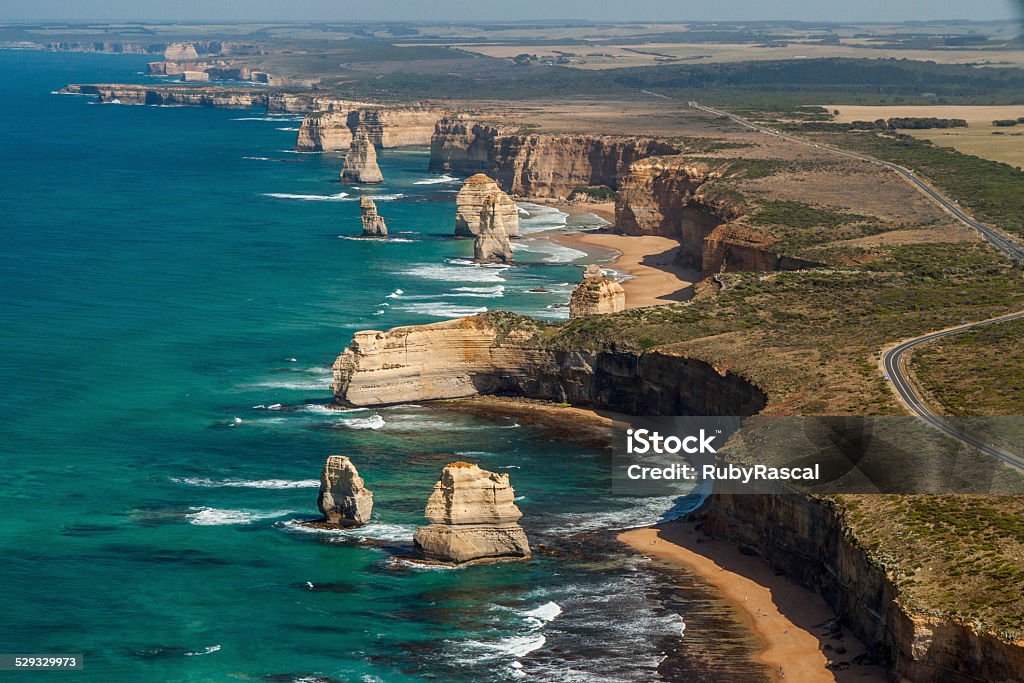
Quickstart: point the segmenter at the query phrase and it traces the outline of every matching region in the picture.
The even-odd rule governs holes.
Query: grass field
[[[939,146],[955,148],[959,152],[1009,164],[1015,167],[1024,167],[1024,124],[1013,127],[996,127],[991,124],[993,120],[1024,118],[1024,105],[990,106],[874,106],[829,104],[824,106],[830,111],[838,110],[840,114],[834,118],[839,123],[904,117],[915,118],[958,118],[968,121],[968,128],[935,129],[902,131],[919,139],[927,139]]]

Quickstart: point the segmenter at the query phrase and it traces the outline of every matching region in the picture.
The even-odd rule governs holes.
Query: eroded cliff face
[[[480,234],[484,205],[489,200],[494,200],[493,214],[490,218],[492,228],[499,227],[509,236],[519,236],[519,214],[517,205],[498,185],[496,181],[483,174],[476,174],[465,180],[456,198],[455,234],[459,236],[470,237]]]
[[[753,383],[732,372],[720,372],[706,362],[667,352],[597,351],[573,351],[546,347],[535,323],[512,313],[480,315],[432,324],[356,333],[350,346],[335,360],[332,389],[337,400],[344,405],[368,406],[481,395],[512,395],[604,408],[633,414],[750,415],[759,412],[766,403],[766,394]]]
[[[929,683],[940,680],[952,683],[983,681],[1020,681],[1024,667],[1024,647],[975,630],[971,625],[948,617],[917,615],[901,604],[899,592],[892,578],[860,547],[834,501],[800,495],[749,495],[713,494],[699,511],[706,516],[702,526],[708,533],[753,547],[772,565],[800,583],[818,592],[871,650],[874,657],[890,665],[893,680],[903,683]]]
[[[350,129],[365,131],[375,145],[385,148],[393,148],[409,146],[425,146],[430,144],[436,123],[444,116],[444,112],[436,109],[412,108],[361,108],[350,113],[349,123]]]
[[[343,111],[322,112],[308,115],[304,118],[297,135],[296,149],[304,151],[336,151],[349,149],[353,139],[352,130],[349,126],[349,112]]]
[[[630,235],[658,235],[680,239],[678,262],[685,267],[699,269],[705,278],[720,272],[793,270],[817,266],[821,264],[776,253],[774,236],[745,222],[745,207],[736,200],[715,199],[714,187],[728,168],[728,161],[714,167],[705,162],[695,162],[683,155],[652,157],[635,162],[623,178],[616,195],[615,215],[617,228]]]
[[[312,151],[347,150],[355,133],[364,131],[375,146],[385,148],[429,145],[436,121],[443,116],[443,112],[434,109],[414,108],[392,108],[370,107],[357,103],[347,103],[339,101],[331,103],[332,110],[308,114],[301,124],[297,139],[297,149]]]
[[[68,85],[60,91],[67,94],[95,95],[98,102],[140,105],[180,106],[196,106],[241,109],[266,105],[266,94],[243,88],[199,87],[153,87],[116,84],[88,84],[84,85]]]
[[[430,169],[439,172],[484,173],[497,181],[503,190],[514,195],[539,197],[568,198],[577,186],[605,185],[614,189],[634,161],[654,155],[676,154],[681,150],[677,145],[663,140],[636,137],[540,134],[524,134],[457,117],[448,117],[438,122],[432,139]]]

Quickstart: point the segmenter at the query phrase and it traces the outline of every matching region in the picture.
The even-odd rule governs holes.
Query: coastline
[[[884,667],[872,664],[857,664],[855,660],[867,650],[850,632],[836,626],[836,616],[820,595],[777,573],[760,557],[747,555],[731,542],[704,536],[693,521],[675,520],[654,526],[629,530],[618,535],[617,539],[639,553],[694,573],[704,583],[716,589],[733,608],[760,642],[762,647],[753,659],[766,666],[771,681],[795,680],[804,683],[844,683],[853,682],[882,683],[888,680]]]
[[[572,231],[552,230],[535,234],[559,245],[587,253],[589,257],[604,258],[606,254],[614,254],[607,265],[626,276],[620,283],[626,292],[626,309],[687,301],[694,296],[693,285],[702,279],[698,270],[684,268],[675,262],[681,245],[677,240],[668,237],[649,235],[642,236],[617,234],[608,230],[614,223],[614,202],[571,204],[531,199],[531,202],[550,206],[571,215],[590,214],[609,222],[608,226],[598,230]]]
[[[640,527],[619,533],[616,538],[632,551],[694,574],[700,582],[714,589],[731,608],[761,647],[751,660],[765,666],[769,679],[775,682],[796,681],[811,683],[885,683],[888,679],[885,667],[869,663],[859,664],[854,660],[867,652],[865,646],[848,630],[837,626],[836,615],[820,595],[779,574],[760,556],[745,554],[735,543],[703,535],[696,522],[679,519],[648,527]],[[513,397],[479,396],[434,403],[435,408],[460,411],[485,417],[511,419],[550,431],[559,439],[565,439],[600,449],[609,449],[609,431],[618,413]]]

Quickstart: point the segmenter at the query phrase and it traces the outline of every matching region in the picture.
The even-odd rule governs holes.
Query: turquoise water
[[[470,242],[450,239],[457,181],[426,172],[426,150],[381,153],[385,184],[371,189],[395,239],[384,243],[344,238],[359,233],[358,190],[337,184],[339,156],[290,153],[298,120],[248,111],[94,105],[89,98],[50,94],[66,82],[145,81],[142,58],[0,51],[5,82],[0,141],[3,218],[0,267],[2,458],[0,473],[0,652],[85,653],[85,671],[54,676],[99,681],[337,680],[341,681],[650,680],[670,648],[677,670],[701,672],[702,680],[734,680],[757,671],[708,666],[708,657],[748,651],[741,637],[715,640],[717,651],[678,647],[682,618],[691,632],[728,633],[735,627],[698,585],[681,594],[677,577],[620,551],[608,530],[656,519],[671,501],[609,498],[608,457],[508,420],[487,420],[416,406],[339,413],[325,409],[330,364],[356,329],[388,327],[501,308],[557,320],[580,269],[577,254],[528,236],[518,243],[516,268],[485,268],[469,264]],[[403,561],[434,480],[453,456],[511,474],[538,558],[529,562],[441,571],[417,568]],[[316,517],[317,476],[327,454],[351,455],[375,494],[377,521],[355,533],[310,533],[294,522]],[[563,224],[564,214],[527,206],[527,231]]]

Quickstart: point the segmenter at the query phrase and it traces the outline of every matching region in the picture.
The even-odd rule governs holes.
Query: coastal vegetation
[[[1024,416],[1024,345],[1020,344],[1024,336],[1024,320],[1015,320],[977,328],[932,342],[915,351],[911,361],[911,367],[917,380],[929,396],[946,412],[961,416]]]

